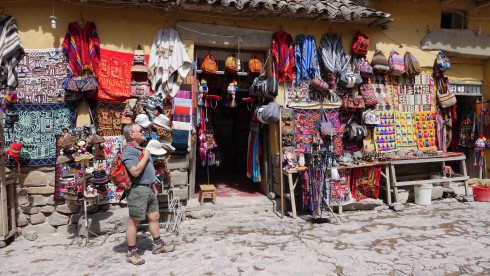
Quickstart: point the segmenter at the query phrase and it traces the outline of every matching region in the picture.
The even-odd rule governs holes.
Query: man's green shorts
[[[129,215],[131,219],[142,221],[146,219],[146,213],[157,212],[159,209],[158,201],[155,193],[153,189],[145,186],[141,186],[135,185],[128,191],[127,200],[128,207],[129,211]]]

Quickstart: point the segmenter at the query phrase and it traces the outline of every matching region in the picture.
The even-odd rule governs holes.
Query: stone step
[[[247,214],[265,212],[273,212],[277,210],[278,202],[271,200],[265,196],[255,196],[253,197],[218,197],[216,204],[213,204],[209,199],[205,199],[203,205],[200,205],[197,198],[190,199],[185,207],[186,217],[196,219],[220,216],[225,216],[235,214]]]

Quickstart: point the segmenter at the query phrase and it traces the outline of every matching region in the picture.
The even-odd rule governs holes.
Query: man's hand
[[[149,158],[151,155],[150,151],[148,149],[144,148],[142,152],[143,152],[144,156]]]

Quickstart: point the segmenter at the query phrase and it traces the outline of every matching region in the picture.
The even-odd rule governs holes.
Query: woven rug
[[[89,104],[91,112],[94,116],[95,123],[98,134],[102,136],[115,136],[122,135],[122,127],[121,120],[125,106],[125,103],[113,103],[101,101],[97,101],[95,104],[91,103]]]
[[[98,90],[97,99],[100,100],[112,102],[121,102],[129,98],[130,98],[130,89],[132,76],[131,72],[131,68],[133,64],[133,53],[126,53],[100,48],[100,59],[98,77]],[[145,55],[146,62],[148,62],[149,55]]]
[[[61,48],[53,48],[51,49],[29,49],[25,50],[26,54],[17,66],[18,70],[18,85],[15,91],[18,93],[19,103],[32,104],[40,104],[64,102],[65,91],[63,87],[63,81],[67,78],[67,74],[69,66]]]
[[[44,166],[56,164],[56,135],[62,134],[62,127],[73,127],[75,122],[75,112],[77,103],[73,102],[66,103],[48,104],[37,105],[27,104],[17,104],[16,106],[19,111],[19,121],[15,124],[13,129],[5,129],[5,148],[8,148],[11,142],[18,141],[23,144],[20,160],[20,166]],[[16,166],[15,161],[7,158],[7,166]]]
[[[432,75],[428,74],[424,74],[409,78],[400,78],[398,84],[393,85],[393,90],[394,108],[399,111],[406,112],[436,111],[436,100],[434,86],[434,81]]]
[[[370,167],[354,168],[353,170],[352,191],[352,195],[356,200],[360,200],[368,198],[372,198],[377,199],[379,195],[380,185],[381,170],[381,166],[374,166]]]

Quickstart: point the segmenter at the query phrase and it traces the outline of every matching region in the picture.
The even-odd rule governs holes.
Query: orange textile
[[[98,88],[97,99],[110,102],[120,102],[124,101],[130,97],[130,88],[132,75],[131,70],[133,63],[134,53],[126,53],[100,48],[100,59],[98,75]],[[150,55],[145,55],[145,59],[148,61]]]

